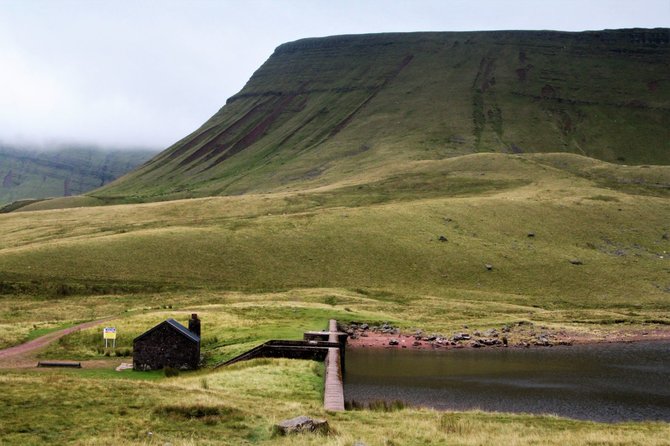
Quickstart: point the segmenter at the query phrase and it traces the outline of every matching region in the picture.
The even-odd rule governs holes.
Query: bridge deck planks
[[[344,396],[339,348],[329,348],[326,360],[326,370],[324,396],[324,409],[332,411],[344,411]],[[333,319],[329,323],[329,342],[338,342],[337,321]]]

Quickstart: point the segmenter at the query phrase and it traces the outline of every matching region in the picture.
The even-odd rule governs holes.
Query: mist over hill
[[[148,200],[239,193],[331,184],[393,163],[440,159],[479,152],[522,153],[545,152],[569,152],[621,164],[670,164],[670,29],[631,29],[575,33],[542,31],[460,32],[353,35],[299,40],[279,46],[271,57],[256,71],[241,92],[228,99],[226,105],[196,131],[182,139],[136,171],[94,193],[99,197],[132,197]]]
[[[68,146],[64,145],[37,149],[0,143],[0,206],[18,200],[79,195],[106,184],[135,168],[155,154],[153,150],[136,148],[122,149],[101,148],[79,145]]]

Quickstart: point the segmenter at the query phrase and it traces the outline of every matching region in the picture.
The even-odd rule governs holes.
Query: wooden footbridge
[[[329,327],[327,331],[317,331],[305,332],[302,341],[290,340],[270,340],[254,348],[225,362],[218,364],[215,368],[226,366],[238,362],[255,358],[266,357],[275,358],[280,357],[296,359],[308,359],[325,361],[326,370],[324,384],[325,388],[324,395],[324,409],[334,411],[344,411],[343,373],[345,364],[345,350],[347,334],[339,331],[337,327],[337,320],[329,320]]]

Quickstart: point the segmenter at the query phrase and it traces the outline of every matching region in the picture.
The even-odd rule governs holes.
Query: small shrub
[[[325,368],[323,363],[321,362],[313,361],[312,367],[312,371],[315,375],[319,377],[323,377],[324,376]]]
[[[394,400],[389,402],[384,400],[378,400],[368,403],[368,409],[372,411],[389,412],[401,410],[405,408],[405,403],[400,400]]]
[[[245,415],[237,409],[221,405],[215,406],[209,406],[199,403],[191,405],[170,405],[160,406],[154,409],[154,414],[163,417],[178,421],[183,420],[197,420],[209,425],[213,425],[223,421],[242,421]]]
[[[127,357],[132,355],[132,350],[129,348],[117,348],[114,350],[115,356],[120,357]]]
[[[210,346],[219,344],[220,340],[219,340],[218,336],[214,335],[216,336],[211,336],[203,339],[201,343],[205,346]]]
[[[328,296],[324,299],[324,303],[329,305],[334,306],[337,304],[337,298],[334,296]]]
[[[175,377],[179,376],[179,370],[176,369],[171,367],[165,367],[164,369],[164,373],[165,377]]]
[[[365,409],[365,405],[355,400],[347,400],[349,401],[345,401],[345,410],[363,410]]]
[[[605,195],[595,195],[588,198],[588,199],[596,201],[614,202],[618,202],[620,201],[617,197]]]
[[[201,378],[200,383],[201,388],[205,389],[209,389],[209,386],[207,378],[203,378],[205,377]]]
[[[464,435],[471,433],[473,429],[473,424],[470,420],[464,419],[461,415],[455,414],[447,413],[442,415],[439,421],[439,426],[442,431],[453,434]]]
[[[368,410],[380,412],[387,412],[398,411],[403,409],[407,407],[406,403],[400,400],[387,401],[383,400],[378,400],[372,401],[366,404],[355,400],[351,400],[349,401],[345,401],[345,410]]]

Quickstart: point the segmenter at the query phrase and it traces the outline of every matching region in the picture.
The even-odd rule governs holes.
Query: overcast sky
[[[47,144],[51,142],[79,142],[106,145],[165,148],[197,128],[242,87],[251,75],[281,43],[306,37],[376,32],[490,30],[507,29],[548,29],[573,31],[631,27],[670,27],[670,0],[290,0],[147,1],[93,0],[0,0],[0,141],[29,144]]]

